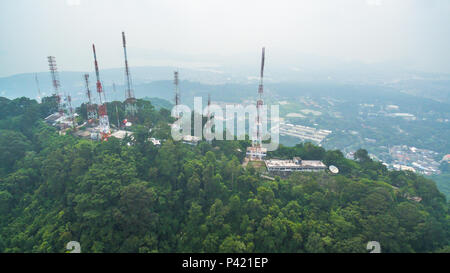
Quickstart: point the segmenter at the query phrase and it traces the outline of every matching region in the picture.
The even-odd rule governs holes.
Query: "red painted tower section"
[[[101,137],[102,140],[106,141],[109,137],[111,134],[109,119],[107,113],[106,98],[100,79],[99,71],[96,52],[95,46],[93,43],[94,62],[97,82],[96,86],[97,88],[97,92],[99,96],[99,104],[98,108],[99,120],[99,125]]]

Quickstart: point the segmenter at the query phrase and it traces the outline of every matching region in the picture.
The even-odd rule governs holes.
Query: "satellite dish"
[[[333,174],[338,174],[339,172],[339,170],[336,166],[332,165],[330,166],[329,167],[329,171]]]

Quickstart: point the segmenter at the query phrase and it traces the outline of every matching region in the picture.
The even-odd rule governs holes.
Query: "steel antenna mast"
[[[88,123],[93,123],[98,117],[97,112],[93,103],[92,95],[89,84],[89,74],[84,74],[85,85],[86,89],[86,94],[88,99],[88,103],[86,107],[87,109],[87,115]]]
[[[39,82],[37,75],[37,73],[35,73],[35,81],[38,94],[38,102],[40,103],[42,102],[42,98],[41,93]]]
[[[95,47],[93,43],[93,48],[94,60],[97,83],[96,85],[97,87],[97,92],[99,95],[99,99],[100,99],[98,108],[100,132],[102,140],[107,140],[111,133],[109,119],[107,114],[106,97],[103,90],[102,84],[100,80],[99,70],[98,65],[96,52]],[[103,97],[102,99],[102,95],[103,93]],[[103,100],[104,97],[104,102]]]
[[[64,114],[64,108],[61,97],[59,75],[57,69],[56,61],[54,56],[48,56],[49,69],[51,74],[52,79],[52,83],[54,90],[54,94],[52,94],[56,97],[58,106],[58,111],[62,117]]]
[[[125,110],[127,115],[127,119],[133,121],[135,121],[137,113],[136,99],[134,93],[132,86],[132,82],[128,63],[126,44],[125,32],[122,32],[122,37],[124,53],[125,63],[125,74],[127,83],[126,90]]]
[[[264,75],[265,55],[265,49],[263,46],[262,53],[261,65],[260,76],[260,82],[258,90],[259,98],[257,102],[257,121],[256,119],[257,134],[255,146],[257,147],[261,147],[262,145],[262,116],[261,118],[263,104],[264,104],[262,97],[264,92],[264,81],[263,83]]]

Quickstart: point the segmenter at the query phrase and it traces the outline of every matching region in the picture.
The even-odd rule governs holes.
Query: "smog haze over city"
[[[195,0],[142,1],[100,0],[91,1],[83,0],[19,0],[1,2],[0,32],[4,40],[0,45],[0,76],[47,70],[40,57],[51,53],[58,56],[67,71],[90,71],[90,51],[85,49],[94,41],[102,48],[103,64],[105,68],[120,67],[120,48],[112,46],[121,41],[116,32],[122,30],[134,37],[134,43],[130,47],[130,61],[136,66],[156,65],[212,67],[220,71],[222,65],[229,65],[233,67],[248,66],[248,62],[257,60],[258,56],[254,49],[264,45],[271,49],[271,63],[278,69],[298,69],[302,71],[316,68],[334,70],[336,64],[345,65],[374,64],[388,70],[392,66],[416,71],[450,73],[450,2],[443,0],[408,0],[388,1],[384,0],[300,1],[283,0],[279,1]]]

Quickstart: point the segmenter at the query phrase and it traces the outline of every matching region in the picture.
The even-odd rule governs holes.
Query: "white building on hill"
[[[327,167],[322,161],[316,160],[303,160],[298,157],[294,157],[293,160],[280,160],[276,159],[264,160],[268,171],[272,174],[284,176],[287,176],[293,172],[316,172],[325,171]]]

